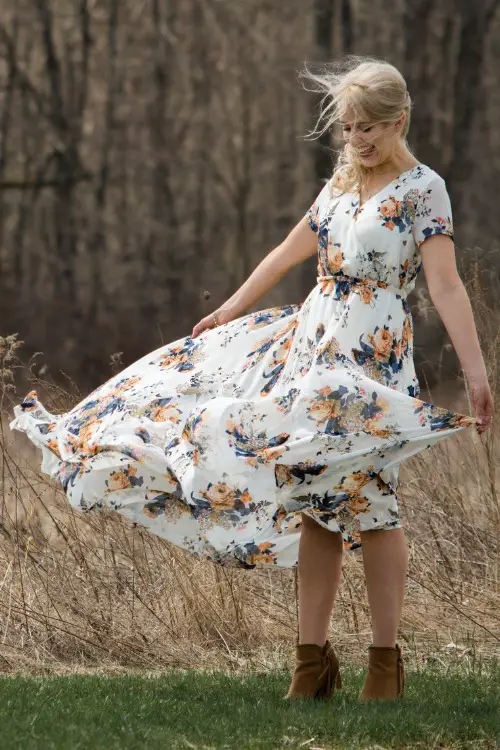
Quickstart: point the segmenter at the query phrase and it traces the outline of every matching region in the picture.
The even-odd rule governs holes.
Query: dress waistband
[[[352,285],[372,286],[387,289],[406,298],[407,294],[404,288],[400,288],[382,281],[372,279],[362,278],[340,274],[333,275],[317,276],[317,282],[319,283],[332,280],[349,281]]]

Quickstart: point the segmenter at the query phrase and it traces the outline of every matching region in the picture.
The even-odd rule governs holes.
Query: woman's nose
[[[347,139],[346,139],[348,143],[355,147],[358,147],[363,145],[364,141],[362,137],[359,133],[353,133],[348,135]]]

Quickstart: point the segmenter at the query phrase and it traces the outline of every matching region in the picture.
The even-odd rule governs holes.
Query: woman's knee
[[[314,532],[323,534],[328,535],[333,538],[341,537],[341,531],[336,532],[328,529],[320,524],[316,521],[310,515],[305,513],[301,513],[302,521],[304,527]]]
[[[313,519],[310,515],[305,513],[301,513],[302,523],[304,527],[310,529],[314,531],[318,530],[324,530],[324,528]]]

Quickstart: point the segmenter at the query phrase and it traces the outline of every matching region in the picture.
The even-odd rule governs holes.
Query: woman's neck
[[[400,154],[395,154],[382,163],[372,168],[365,168],[367,177],[371,176],[375,178],[392,173],[399,174],[415,166],[419,163],[413,156],[411,153],[406,151]]]

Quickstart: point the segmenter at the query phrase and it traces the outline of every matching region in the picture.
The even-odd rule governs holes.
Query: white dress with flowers
[[[61,483],[72,506],[85,513],[106,505],[180,547],[224,565],[244,567],[296,567],[303,511],[332,531],[341,531],[346,551],[361,547],[360,531],[400,527],[397,500],[398,463],[475,423],[474,418],[419,400],[419,386],[414,367],[412,317],[407,299],[421,267],[419,247],[430,234],[453,234],[450,202],[443,179],[427,165],[420,164],[403,173],[359,208],[359,190],[340,194],[329,180],[305,216],[318,241],[318,279],[304,302],[255,311],[193,338],[189,335],[154,350],[103,384],[66,414],[49,414],[32,390],[16,408],[11,428],[24,431],[42,452],[42,469]]]

